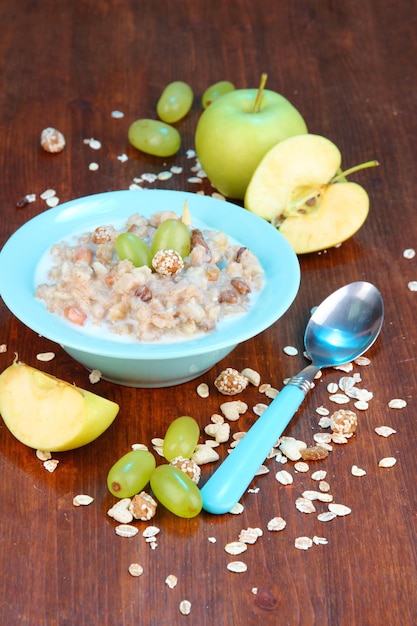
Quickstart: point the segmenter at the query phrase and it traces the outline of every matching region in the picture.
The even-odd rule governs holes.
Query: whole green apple
[[[283,96],[270,90],[246,89],[239,89],[223,95],[204,110],[197,125],[195,137],[195,147],[198,158],[211,183],[225,196],[234,199],[243,199],[249,183],[256,168],[264,156],[274,145],[291,136],[304,134],[308,132],[303,118],[294,106]]]

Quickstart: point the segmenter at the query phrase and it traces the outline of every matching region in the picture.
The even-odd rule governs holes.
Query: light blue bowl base
[[[101,378],[107,381],[124,386],[139,388],[161,388],[173,386],[184,383],[199,377],[228,355],[237,346],[230,346],[204,354],[186,356],[173,359],[155,360],[150,360],[143,362],[125,359],[108,358],[104,356],[87,354],[74,349],[62,346],[65,352],[89,370],[100,370]]]

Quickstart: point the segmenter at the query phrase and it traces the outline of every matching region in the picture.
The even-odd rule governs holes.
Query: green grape
[[[188,416],[181,416],[173,421],[168,428],[165,435],[163,445],[163,453],[165,458],[169,461],[179,456],[186,458],[190,458],[195,450],[200,434],[200,430],[196,420]]]
[[[128,259],[135,267],[141,267],[145,265],[150,267],[152,259],[150,248],[135,234],[131,232],[125,232],[127,233],[122,233],[116,238],[115,247],[117,254],[121,260]]]
[[[235,90],[235,86],[231,82],[227,81],[220,81],[208,87],[203,94],[202,99],[202,105],[204,109],[206,108],[213,102],[225,94]]]
[[[191,88],[187,83],[180,81],[174,81],[166,86],[159,99],[157,105],[157,113],[161,120],[171,124],[178,121],[187,115],[191,108],[194,96]]]
[[[110,492],[115,496],[119,498],[131,497],[141,491],[149,481],[156,465],[154,456],[148,450],[132,450],[123,456],[113,465],[108,474],[107,479],[107,485]]]
[[[179,253],[183,259],[189,255],[191,246],[191,237],[189,229],[183,222],[178,219],[169,219],[162,222],[158,227],[154,235],[151,247],[152,256],[154,255],[160,250],[165,250],[172,249]]]
[[[176,515],[185,518],[191,518],[196,516],[202,510],[202,499],[200,491],[197,486],[185,472],[174,466],[165,464],[158,466],[152,474],[150,481],[151,488],[155,496],[163,506]]]
[[[139,119],[131,124],[128,131],[128,138],[130,143],[136,148],[141,151],[155,156],[164,157],[168,157],[173,155],[178,152],[181,144],[181,138],[179,132],[173,127],[159,120],[145,119]]]

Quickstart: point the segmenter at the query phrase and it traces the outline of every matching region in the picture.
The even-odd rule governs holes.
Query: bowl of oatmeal
[[[34,332],[58,344],[79,363],[108,381],[134,387],[164,387],[179,384],[198,377],[225,357],[239,344],[257,335],[273,324],[287,311],[297,294],[300,280],[299,261],[286,240],[266,221],[234,204],[198,194],[166,190],[129,191],[103,193],[73,200],[42,213],[27,222],[12,235],[0,252],[0,294],[9,310]],[[131,253],[132,243],[140,248]]]

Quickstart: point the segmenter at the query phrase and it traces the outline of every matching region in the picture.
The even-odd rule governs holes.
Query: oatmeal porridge
[[[160,225],[167,220],[181,220],[176,214],[170,211],[156,213],[149,217],[133,214],[120,229],[104,224],[91,231],[55,244],[47,253],[38,270],[35,297],[44,302],[50,312],[89,332],[110,333],[121,340],[158,341],[181,340],[212,331],[221,323],[235,316],[245,314],[254,303],[263,285],[263,271],[259,261],[249,249],[232,240],[223,232],[200,225],[187,226],[189,233],[189,249],[183,259],[174,249],[159,250],[148,264],[136,266],[127,258],[121,259],[116,251],[116,239],[124,232],[134,233],[150,251],[155,233]]]

